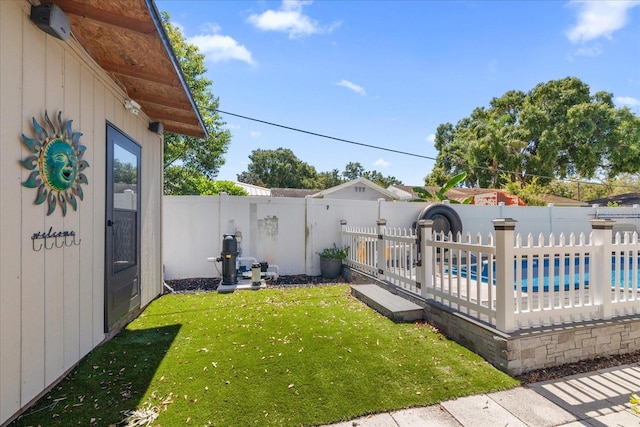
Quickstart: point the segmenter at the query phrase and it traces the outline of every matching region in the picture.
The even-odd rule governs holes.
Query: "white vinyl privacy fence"
[[[162,246],[165,280],[200,277],[216,277],[220,275],[216,264],[207,262],[206,258],[220,256],[223,234],[235,234],[238,238],[241,255],[277,265],[282,276],[303,274],[315,276],[320,274],[318,252],[342,241],[340,221],[346,220],[349,225],[360,224],[375,227],[376,221],[382,218],[386,220],[386,228],[408,237],[427,203],[340,200],[332,199],[266,197],[262,196],[244,197],[223,195],[219,196],[164,196],[163,201],[163,215]],[[465,205],[450,205],[461,217],[464,234],[487,236],[494,231],[492,221],[497,218],[515,218],[518,222],[518,232],[523,235],[576,234],[584,233],[587,237],[591,231],[590,220],[597,218],[615,219],[617,227],[636,230],[640,224],[640,208],[607,208],[479,206]],[[402,246],[408,243],[400,241],[384,251],[397,258]],[[396,273],[400,276],[409,274],[410,265],[403,266],[407,270],[401,273],[399,263]],[[364,250],[372,250],[369,243]]]
[[[432,221],[420,221],[417,231],[387,228],[384,220],[378,220],[376,227],[357,227],[342,223],[343,244],[353,247],[346,264],[350,267],[375,276],[506,332],[540,326],[564,324],[587,320],[608,319],[638,313],[640,309],[639,292],[640,245],[637,232],[626,231],[613,233],[615,221],[597,219],[590,222],[593,231],[587,234],[514,234],[517,221],[510,219],[497,219],[491,222],[495,231],[484,237],[479,233],[474,236],[469,233],[455,236],[432,232]]]
[[[166,280],[199,277],[220,277],[216,264],[207,262],[207,257],[220,256],[223,234],[237,235],[241,257],[252,257],[278,266],[280,275],[295,275],[304,274],[317,277],[320,273],[318,252],[341,241],[340,220],[346,220],[374,224],[377,218],[388,217],[391,224],[410,228],[425,203],[398,203],[379,201],[360,201],[306,198],[254,197],[221,196],[165,196],[163,208],[163,255]]]

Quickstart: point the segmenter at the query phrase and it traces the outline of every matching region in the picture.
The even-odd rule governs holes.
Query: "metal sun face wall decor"
[[[68,204],[77,211],[77,198],[83,200],[83,191],[80,184],[88,184],[87,178],[82,172],[90,165],[82,158],[87,148],[78,142],[83,133],[77,132],[72,132],[72,119],[63,123],[61,110],[57,115],[57,126],[53,124],[45,110],[44,119],[46,123],[42,126],[33,118],[33,123],[35,139],[22,134],[22,140],[25,146],[33,154],[19,162],[23,167],[32,171],[26,181],[21,184],[25,187],[38,189],[34,204],[38,205],[47,202],[47,215],[51,215],[55,211],[56,205],[60,205],[62,215],[66,216]]]

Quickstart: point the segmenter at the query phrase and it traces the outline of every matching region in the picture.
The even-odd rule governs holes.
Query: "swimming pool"
[[[553,291],[560,291],[560,283],[564,283],[564,290],[580,289],[580,275],[583,274],[583,282],[585,286],[589,286],[589,259],[588,255],[583,258],[573,258],[573,275],[570,269],[570,258],[564,258],[564,270],[562,280],[560,274],[560,258],[556,257],[553,261],[553,269],[550,268],[550,258],[534,258],[529,266],[529,260],[525,259],[521,260],[521,268],[518,269],[514,259],[514,287],[517,286],[519,274],[522,292],[527,292],[529,287],[529,270],[531,270],[531,286],[533,292],[538,292],[542,281],[542,292],[549,292],[551,281],[550,273],[553,272]],[[633,280],[634,264],[631,257],[612,256],[611,283],[613,287],[617,284],[631,287]],[[487,261],[483,261],[480,273],[480,281],[488,284],[489,274]],[[467,265],[459,266],[453,266],[450,273],[467,278]],[[468,276],[472,280],[478,280],[477,263],[468,265],[470,270]],[[635,270],[640,269],[640,258],[635,261]],[[493,285],[495,285],[495,262],[493,264]],[[639,281],[636,277],[635,286],[639,285]]]

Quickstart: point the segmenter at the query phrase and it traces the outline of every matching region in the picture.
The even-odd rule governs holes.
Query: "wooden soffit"
[[[129,97],[141,105],[141,109],[151,120],[163,123],[164,131],[196,137],[206,137],[206,130],[202,120],[162,25],[161,17],[152,0],[46,0],[42,3],[54,3],[64,11],[70,23],[71,33],[100,66],[124,89]]]

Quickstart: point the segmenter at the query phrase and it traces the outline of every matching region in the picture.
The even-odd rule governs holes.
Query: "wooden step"
[[[362,285],[351,285],[351,294],[381,314],[395,322],[413,322],[424,318],[424,311],[422,307],[388,291],[377,285],[371,284],[366,284]]]

